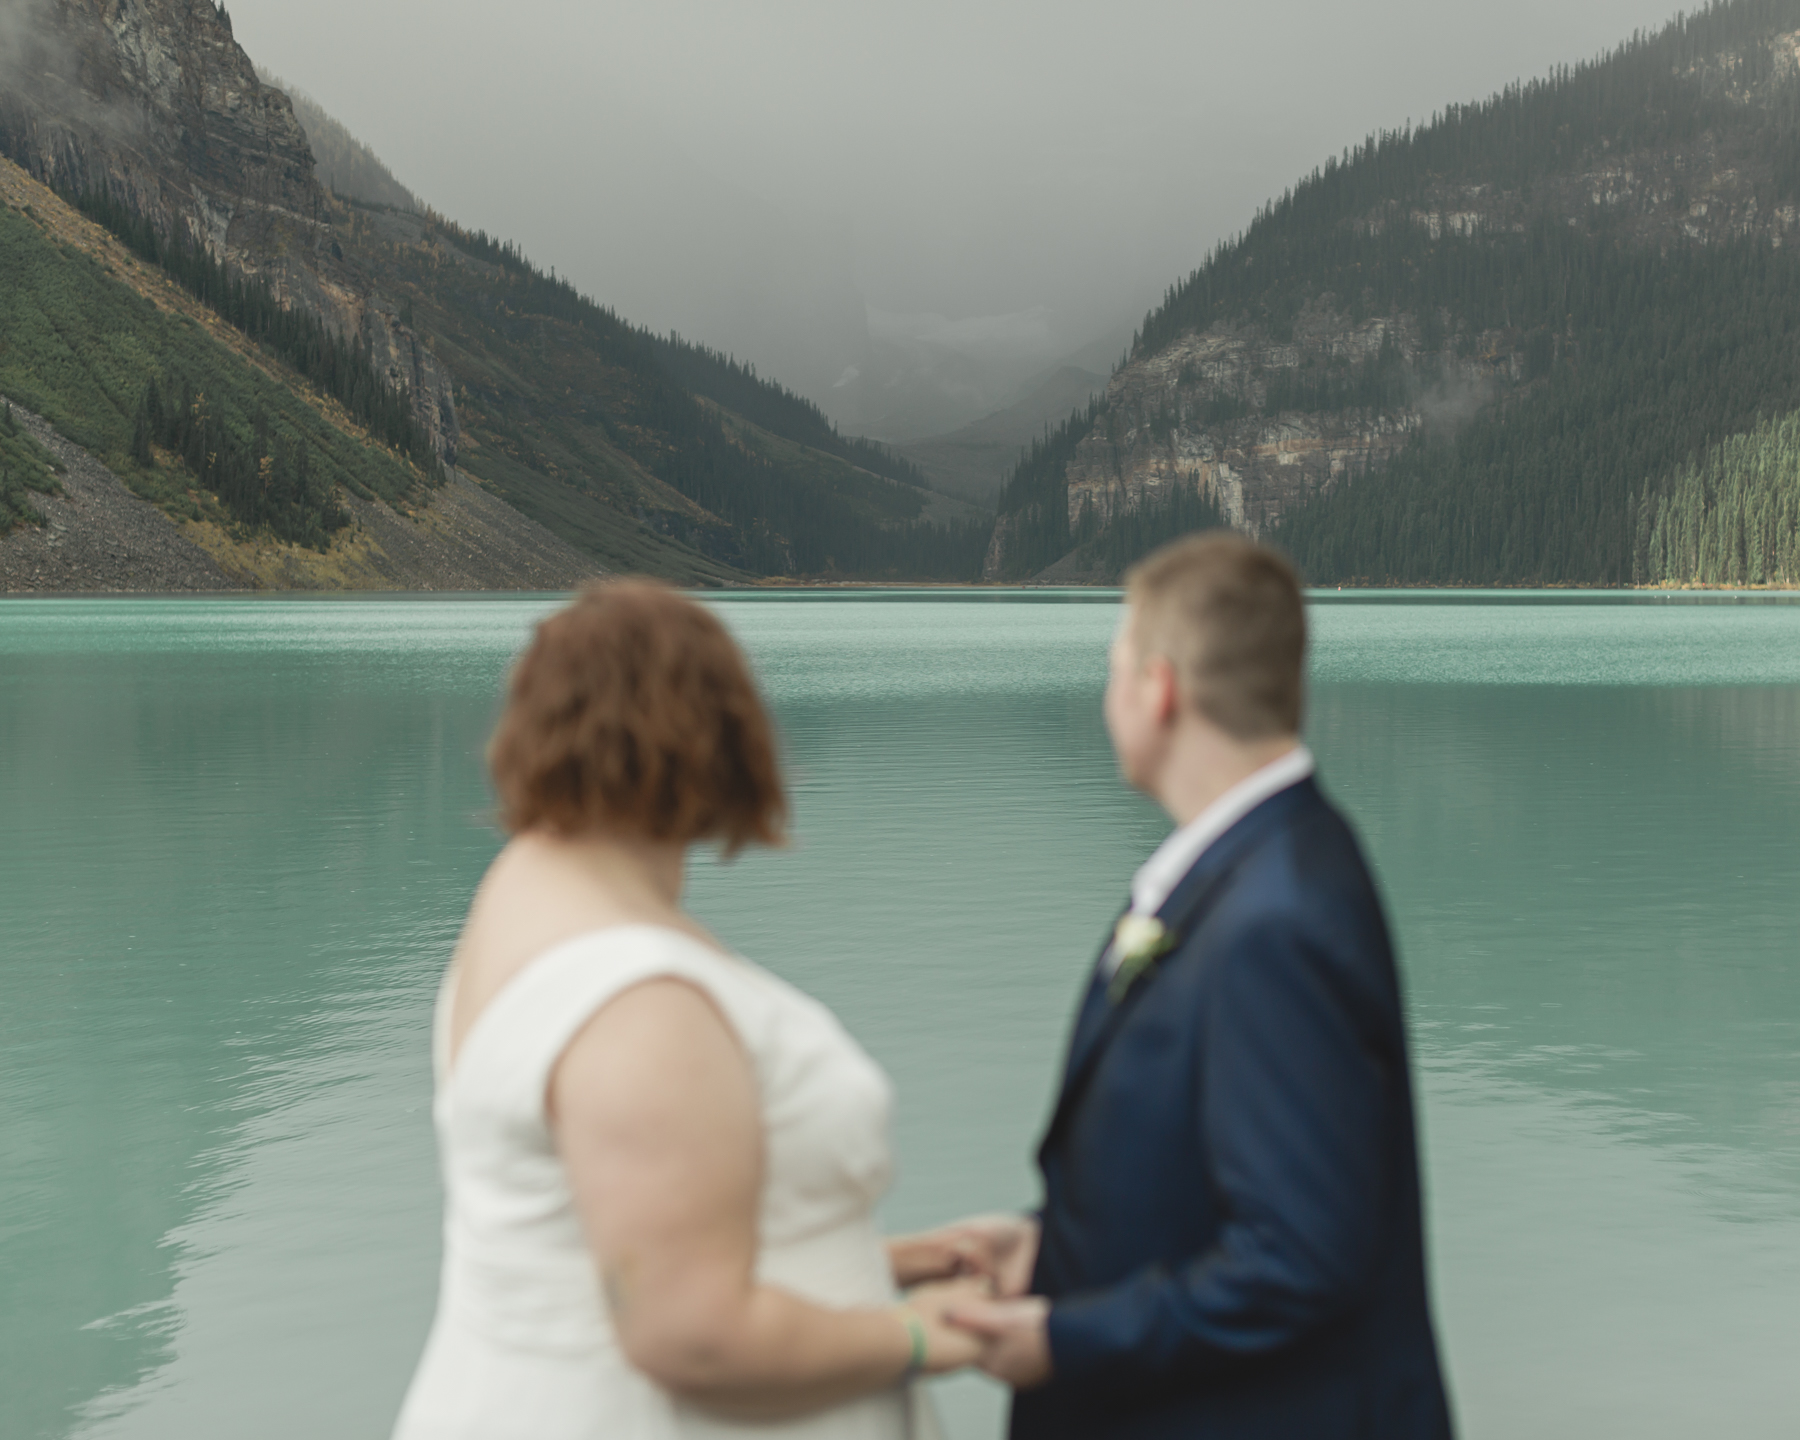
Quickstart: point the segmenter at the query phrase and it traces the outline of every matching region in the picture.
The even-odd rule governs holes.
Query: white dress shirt
[[[1172,833],[1137,871],[1131,885],[1131,914],[1153,918],[1203,854],[1229,829],[1260,804],[1314,774],[1315,758],[1305,746],[1300,744],[1226,791],[1189,823]],[[1115,947],[1109,946],[1104,964],[1109,975],[1117,968],[1118,960]]]

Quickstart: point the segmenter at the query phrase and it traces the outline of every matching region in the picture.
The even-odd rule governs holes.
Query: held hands
[[[995,1294],[1006,1299],[1026,1294],[1036,1260],[1039,1228],[1035,1217],[1016,1214],[994,1214],[972,1217],[926,1232],[892,1239],[888,1243],[890,1261],[897,1283],[903,1287],[966,1276],[982,1277],[991,1283]]]
[[[915,1354],[917,1373],[936,1375],[974,1365],[981,1359],[985,1343],[976,1333],[953,1325],[948,1318],[952,1310],[962,1304],[986,1301],[992,1294],[988,1281],[977,1278],[965,1278],[920,1286],[908,1294],[899,1314],[911,1333],[917,1327],[923,1338],[923,1355]]]
[[[947,1313],[948,1322],[981,1341],[978,1364],[984,1372],[1015,1389],[1029,1389],[1050,1379],[1053,1369],[1047,1334],[1049,1302],[1039,1295],[1014,1299],[990,1300],[974,1297],[954,1304]]]
[[[975,1364],[994,1378],[1021,1390],[1043,1383],[1052,1373],[1047,1334],[1048,1301],[1027,1295],[1037,1255],[1039,1228],[1035,1217],[1013,1214],[977,1216],[930,1231],[889,1241],[889,1254],[898,1283],[923,1286],[909,1296],[910,1306],[927,1328],[926,1374]]]

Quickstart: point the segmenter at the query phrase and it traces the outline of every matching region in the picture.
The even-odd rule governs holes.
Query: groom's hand
[[[1028,1296],[1020,1299],[987,1301],[973,1300],[957,1303],[946,1312],[950,1323],[981,1338],[985,1345],[978,1365],[990,1376],[1018,1390],[1033,1388],[1051,1379],[1052,1361],[1047,1334],[1049,1302],[1042,1297]]]
[[[997,1295],[1004,1299],[1022,1297],[1029,1291],[1038,1252],[1040,1229],[1036,1216],[1010,1213],[972,1217],[953,1226],[978,1246],[982,1259],[982,1271],[992,1280]]]

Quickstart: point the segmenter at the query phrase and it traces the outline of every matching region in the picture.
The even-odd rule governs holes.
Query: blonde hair
[[[1192,535],[1158,549],[1128,572],[1125,579],[1133,639],[1142,657],[1161,656],[1172,664],[1184,701],[1236,739],[1251,740],[1298,734],[1303,716],[1306,618],[1298,580],[1291,566],[1278,554],[1228,530]]]

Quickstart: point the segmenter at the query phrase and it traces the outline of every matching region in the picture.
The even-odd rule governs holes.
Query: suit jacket
[[[1013,1439],[1205,1437],[1235,1440],[1444,1440],[1452,1431],[1428,1306],[1414,1117],[1401,993],[1380,901],[1352,831],[1308,779],[1254,808],[1202,855],[1159,913],[1177,944],[1114,1004],[1097,972],[1075,1026],[1060,1099],[1039,1153],[1045,1198],[1034,1291],[1050,1298],[1051,1382],[1014,1398]]]

